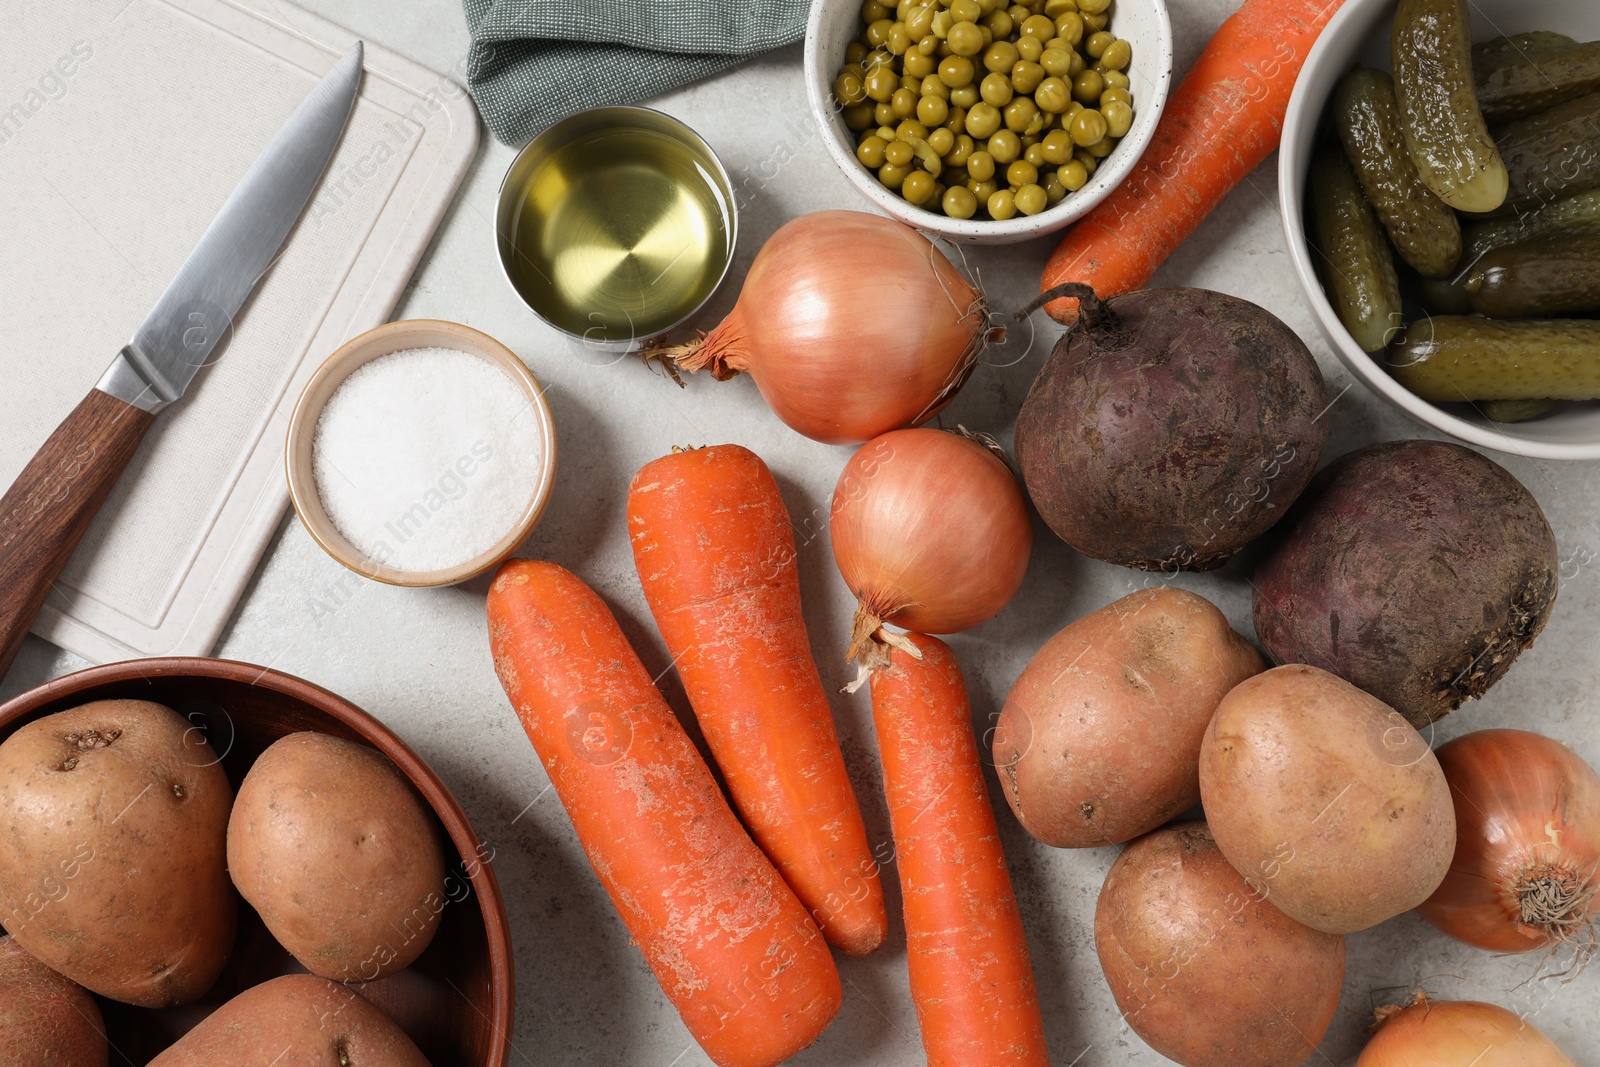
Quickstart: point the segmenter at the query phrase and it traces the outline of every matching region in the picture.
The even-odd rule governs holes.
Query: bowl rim
[[[1113,165],[1100,167],[1087,185],[1058,204],[1032,217],[1019,215],[1009,220],[957,220],[915,207],[873,180],[853,155],[846,153],[833,127],[838,113],[831,103],[833,96],[823,88],[830,85],[820,52],[820,38],[824,12],[853,5],[853,0],[813,0],[805,28],[803,69],[808,105],[829,155],[857,193],[881,211],[916,228],[953,241],[980,244],[1008,244],[1044,236],[1071,225],[1086,216],[1127,179],[1152,142],[1171,91],[1175,58],[1171,21],[1167,0],[1144,0],[1154,11],[1160,71],[1140,104],[1131,132],[1106,159],[1117,159]]]
[[[157,657],[97,665],[57,677],[25,691],[0,704],[0,728],[8,728],[62,700],[75,698],[88,689],[160,678],[204,678],[241,683],[266,690],[313,707],[352,729],[366,742],[390,759],[407,777],[435,813],[461,858],[479,903],[487,939],[492,992],[488,1022],[497,1045],[485,1067],[505,1067],[508,1061],[516,1001],[512,940],[505,902],[490,862],[470,862],[480,855],[483,842],[456,797],[433,768],[391,729],[367,711],[326,688],[285,672],[241,661],[200,657]]]
[[[456,584],[486,572],[513,554],[541,519],[553,491],[558,453],[553,421],[543,388],[517,354],[493,337],[463,324],[437,319],[408,319],[389,322],[364,332],[340,345],[316,370],[298,396],[286,432],[284,458],[291,503],[309,535],[331,557],[350,570],[376,581],[403,587],[438,587]],[[385,565],[362,554],[335,528],[322,505],[314,476],[313,451],[316,422],[334,391],[356,369],[383,356],[414,347],[427,347],[419,339],[444,339],[447,346],[479,356],[502,368],[522,389],[535,416],[541,443],[540,469],[530,500],[510,530],[485,552],[460,564],[432,571],[409,571]],[[407,338],[419,338],[417,345],[404,343]]]
[[[1365,26],[1375,13],[1395,4],[1397,0],[1350,0],[1334,15],[1309,53],[1298,77],[1289,102],[1279,154],[1278,177],[1281,222],[1292,267],[1314,315],[1340,362],[1363,384],[1418,423],[1471,444],[1522,458],[1560,460],[1590,460],[1600,458],[1600,439],[1590,442],[1564,442],[1543,440],[1463,419],[1412,393],[1393,378],[1375,358],[1361,350],[1339,319],[1317,277],[1304,224],[1306,163],[1320,131],[1328,99],[1311,100],[1311,75],[1329,62],[1328,55]]]

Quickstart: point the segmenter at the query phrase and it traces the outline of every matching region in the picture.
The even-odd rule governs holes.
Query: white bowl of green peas
[[[1170,20],[1162,0],[813,0],[805,41],[807,97],[829,153],[861,195],[883,212],[928,233],[971,244],[1009,244],[1057,231],[1084,216],[1126,178],[1152,138],[1170,87],[1173,55]]]
[[[1392,230],[1377,245],[1393,254],[1400,282],[1401,311],[1380,316],[1404,320],[1407,334],[1388,334],[1389,352],[1370,336],[1371,353],[1356,339],[1362,323],[1346,324],[1351,309],[1325,286],[1333,259],[1307,237],[1313,226],[1310,180],[1316,161],[1338,152],[1342,141],[1332,132],[1335,91],[1357,65],[1391,73],[1396,0],[1349,0],[1328,25],[1305,62],[1289,105],[1279,159],[1282,215],[1290,256],[1318,323],[1346,367],[1367,386],[1420,423],[1471,444],[1511,454],[1544,459],[1600,459],[1600,399],[1554,403],[1535,398],[1508,400],[1425,398],[1405,383],[1417,379],[1417,366],[1406,363],[1413,336],[1431,343],[1456,328],[1471,329],[1473,306],[1444,307],[1438,290],[1430,291]],[[1580,43],[1600,40],[1600,5],[1593,0],[1471,0],[1468,7],[1472,40],[1481,52],[1510,50],[1532,63],[1563,47],[1561,36]],[[1574,203],[1572,189],[1512,207],[1518,189],[1514,167],[1507,207],[1522,241],[1547,237],[1539,231],[1540,208]],[[1454,281],[1457,291],[1482,250],[1484,233],[1498,222],[1458,212],[1462,236],[1462,257],[1440,285]],[[1511,129],[1531,118],[1499,118],[1485,105],[1489,132],[1502,150],[1515,141]],[[1453,368],[1497,366],[1483,359],[1491,344],[1470,341],[1478,335],[1465,333],[1467,357],[1447,364]],[[1593,138],[1583,145],[1585,167],[1600,157],[1600,98],[1583,97],[1594,103]],[[1534,338],[1522,364],[1531,368],[1565,349]],[[1500,319],[1497,323],[1555,322],[1581,325],[1581,318],[1550,316]],[[1590,353],[1575,353],[1571,363],[1600,365],[1600,345]],[[1380,235],[1390,228],[1380,209],[1373,213]],[[1576,195],[1596,198],[1600,191]],[[1451,373],[1484,373],[1455,369]]]

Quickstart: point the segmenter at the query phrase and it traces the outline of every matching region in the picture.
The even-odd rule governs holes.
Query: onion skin
[[[1008,467],[981,443],[940,429],[907,429],[884,434],[856,452],[844,467],[833,496],[829,527],[835,559],[847,584],[860,603],[852,644],[852,658],[858,658],[883,621],[923,634],[949,634],[969,629],[1001,611],[1022,584],[1032,549],[1032,525],[1023,491]]]
[[[1600,871],[1600,775],[1572,751],[1552,739],[1521,730],[1494,729],[1469,733],[1441,747],[1436,753],[1450,787],[1457,817],[1457,844],[1451,867],[1442,884],[1419,909],[1424,918],[1443,933],[1471,945],[1499,953],[1527,952],[1571,941],[1587,942],[1600,911],[1595,872]],[[1524,922],[1525,895],[1530,918],[1540,911],[1540,891],[1559,893],[1556,905],[1543,910],[1554,922]]]
[[[949,403],[969,376],[989,334],[987,301],[925,236],[897,220],[855,211],[827,210],[795,218],[775,232],[754,259],[734,309],[705,339],[664,353],[680,368],[692,372],[708,368],[719,381],[748,372],[778,418],[805,436],[828,443],[863,443],[888,431],[925,422]]]
[[[1374,1036],[1356,1061],[1356,1067],[1572,1067],[1573,1063],[1559,1048],[1530,1023],[1507,1010],[1491,1004],[1469,1001],[1430,1001],[1421,995],[1410,1005],[1383,1018]]]
[[[1346,963],[1345,938],[1315,931],[1285,916],[1250,887],[1221,854],[1204,822],[1183,822],[1153,832],[1130,843],[1112,866],[1098,900],[1094,926],[1097,955],[1125,1022],[1157,1052],[1187,1067],[1289,1067],[1314,1054],[1338,1008]]]

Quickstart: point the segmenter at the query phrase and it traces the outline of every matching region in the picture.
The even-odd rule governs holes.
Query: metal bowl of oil
[[[717,289],[732,263],[737,233],[737,214],[729,176],[712,150],[693,130],[666,114],[642,107],[614,106],[582,111],[549,127],[522,149],[508,170],[499,193],[496,223],[498,255],[509,282],[528,306],[547,324],[592,347],[622,350],[669,331],[697,312]]]

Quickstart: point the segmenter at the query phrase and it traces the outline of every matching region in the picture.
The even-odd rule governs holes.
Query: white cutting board
[[[70,0],[54,4],[3,0],[5,29],[0,34],[0,338],[0,487],[8,486],[58,422],[75,406],[138,325],[257,153],[353,39],[353,34],[280,0]],[[284,512],[288,500],[281,456],[289,411],[313,369],[344,340],[387,319],[477,149],[479,120],[464,90],[450,80],[369,43],[362,92],[337,153],[287,246],[238,317],[233,335],[183,400],[162,414],[63,574],[33,630],[36,634],[90,660],[209,653]]]

